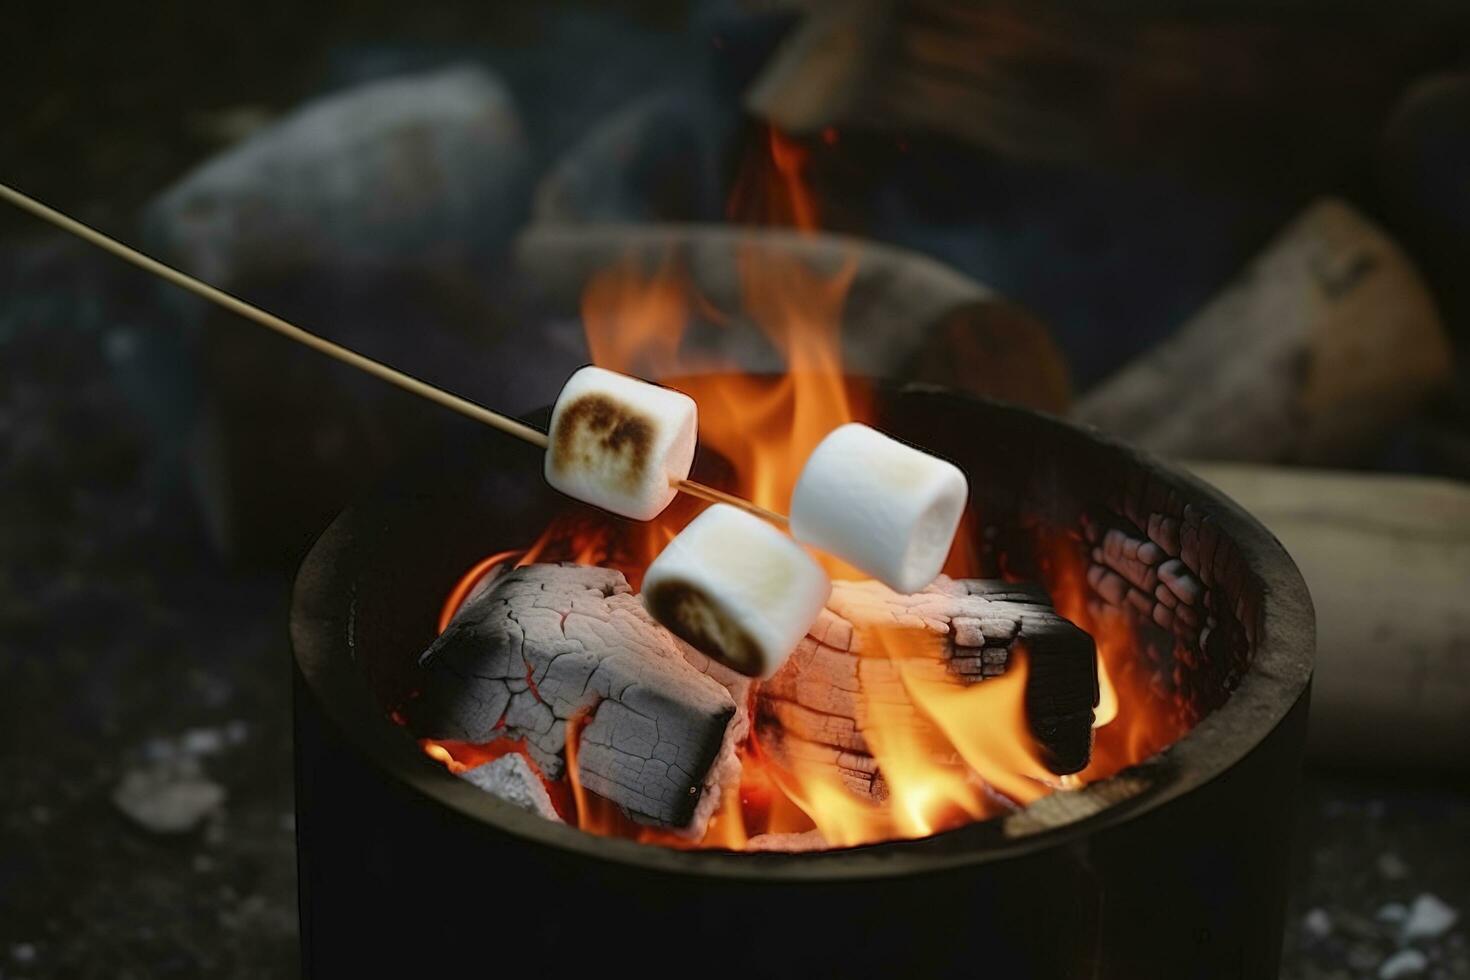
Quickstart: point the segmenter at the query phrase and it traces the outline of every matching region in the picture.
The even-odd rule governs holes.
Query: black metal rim
[[[710,850],[684,851],[593,835],[528,814],[470,786],[425,756],[407,734],[383,715],[354,658],[355,571],[369,555],[380,524],[369,498],[344,510],[317,540],[298,571],[292,602],[291,635],[295,663],[311,706],[333,722],[349,745],[394,782],[465,817],[537,845],[649,870],[717,878],[797,881],[874,878],[934,871],[1021,857],[1041,849],[1062,846],[1163,805],[1230,770],[1271,733],[1308,691],[1315,643],[1315,619],[1310,596],[1296,566],[1275,537],[1241,507],[1206,482],[1108,436],[1038,412],[917,385],[895,391],[899,395],[969,402],[980,411],[1025,414],[1041,424],[1071,430],[1178,482],[1234,540],[1265,589],[1262,631],[1251,668],[1228,700],[1174,745],[1138,766],[1070,794],[1072,819],[1028,820],[1029,807],[1004,818],[968,825],[927,838],[799,854],[736,853]],[[1136,780],[1152,787],[1135,795],[1124,782],[1150,771],[1167,772],[1169,778]]]

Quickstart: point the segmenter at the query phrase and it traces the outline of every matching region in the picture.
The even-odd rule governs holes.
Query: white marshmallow
[[[716,504],[704,511],[667,545],[645,572],[642,591],[644,605],[658,622],[705,654],[739,672],[754,677],[768,678],[783,664],[822,611],[831,591],[831,582],[819,564],[802,547],[765,521],[730,505]]]
[[[544,470],[547,483],[565,494],[623,516],[639,520],[651,520],[667,507],[677,493],[669,481],[688,477],[697,440],[697,408],[695,402],[685,394],[590,365],[574,373],[561,391],[553,410]]]
[[[790,522],[793,537],[848,561],[903,595],[917,592],[939,576],[968,499],[968,482],[955,465],[906,445],[864,425],[851,422],[830,432],[810,455],[793,493]]]

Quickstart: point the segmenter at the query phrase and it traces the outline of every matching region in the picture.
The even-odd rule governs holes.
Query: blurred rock
[[[1379,874],[1387,880],[1400,880],[1408,876],[1409,868],[1399,856],[1391,852],[1386,852],[1378,856],[1376,867]]]
[[[128,771],[112,794],[113,802],[125,815],[142,828],[156,834],[179,834],[194,830],[208,816],[220,807],[226,799],[226,789],[202,775],[196,762],[158,764]]]
[[[460,67],[373,83],[317,99],[193,171],[151,204],[145,216],[145,239],[163,258],[212,283],[227,286],[324,258],[436,261],[478,254],[503,242],[522,220],[528,172],[528,150],[519,117],[506,89],[479,67]]]
[[[1318,907],[1310,910],[1302,919],[1302,927],[1304,935],[1310,940],[1319,941],[1331,935],[1333,928],[1332,918],[1325,909]]]
[[[1428,968],[1429,962],[1426,956],[1418,950],[1406,949],[1393,954],[1380,964],[1377,975],[1380,980],[1392,980],[1419,975]]]
[[[1377,911],[1375,918],[1381,922],[1391,924],[1401,924],[1408,918],[1409,910],[1402,902],[1391,902],[1384,905]]]
[[[1423,939],[1437,939],[1453,928],[1459,917],[1458,912],[1431,893],[1423,893],[1416,897],[1409,909],[1408,915],[1403,924],[1401,937],[1404,942],[1412,942]]]

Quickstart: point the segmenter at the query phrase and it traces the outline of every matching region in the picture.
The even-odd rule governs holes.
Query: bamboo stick
[[[310,332],[132,248],[0,182],[0,197],[17,207],[133,265],[292,340],[425,399],[543,449],[549,444],[546,432],[468,400]],[[670,483],[676,490],[705,500],[731,504],[785,529],[788,525],[787,517],[744,499],[688,479],[670,479]]]

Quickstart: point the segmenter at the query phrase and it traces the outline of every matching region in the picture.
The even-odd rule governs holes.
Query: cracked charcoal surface
[[[686,659],[687,648],[651,620],[619,571],[576,565],[533,565],[508,572],[474,597],[422,657],[423,690],[404,710],[418,735],[480,743],[500,738],[523,740],[530,758],[551,779],[564,775],[567,721],[585,716],[577,764],[584,787],[619,804],[637,820],[677,828],[691,824],[709,776],[719,758],[738,705],[726,687]]]

